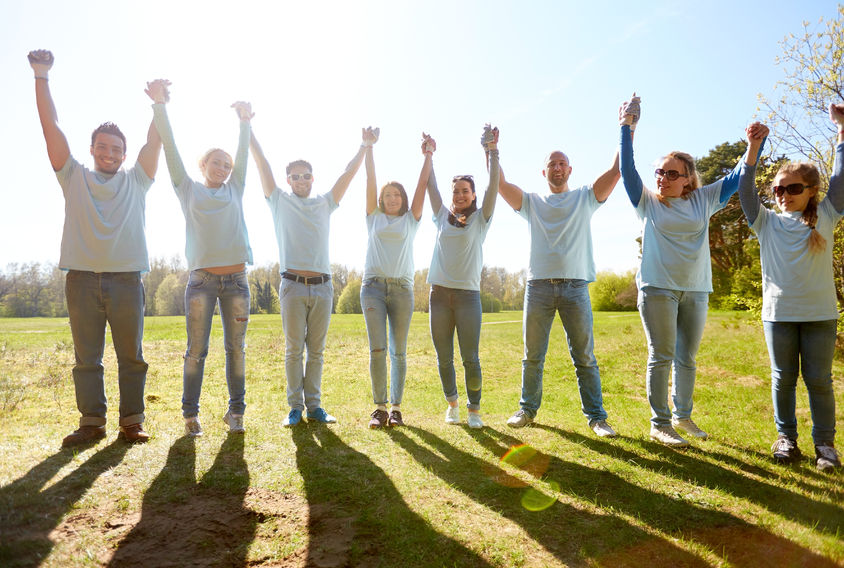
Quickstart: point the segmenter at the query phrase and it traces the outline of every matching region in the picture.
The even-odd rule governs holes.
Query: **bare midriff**
[[[216,275],[227,275],[235,273],[245,271],[245,263],[241,263],[233,265],[212,267],[205,267],[201,269],[203,270]]]

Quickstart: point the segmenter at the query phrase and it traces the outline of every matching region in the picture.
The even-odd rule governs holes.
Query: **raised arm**
[[[831,120],[836,124],[838,131],[836,150],[832,176],[830,178],[826,199],[830,200],[833,206],[838,213],[844,213],[844,104],[829,104],[829,115]]]
[[[489,184],[485,192],[482,204],[482,211],[484,219],[488,221],[491,217],[494,211],[500,179],[499,152],[497,146],[499,135],[498,128],[490,128],[490,125],[486,125],[484,131],[481,141],[488,159],[489,173]]]
[[[769,132],[768,127],[760,123],[756,122],[746,127],[746,137],[748,141],[748,148],[743,161],[743,166],[740,170],[738,182],[738,191],[741,206],[749,225],[753,224],[758,216],[761,203],[755,184],[755,174],[759,155]]]
[[[432,157],[433,153],[436,149],[436,143],[432,138],[428,137],[422,141],[422,152],[424,156],[423,164],[410,207],[411,214],[418,222],[421,218],[424,205],[425,192],[429,179],[432,174]]]
[[[169,99],[169,93],[168,89],[170,82],[164,79],[159,79],[147,84],[146,93],[154,102],[154,115],[149,128],[147,140],[139,153],[137,161],[149,178],[154,179],[156,174],[162,145],[162,138],[156,125],[155,116],[155,108],[156,104],[163,106]],[[168,130],[170,121],[166,121]],[[170,132],[171,140],[172,143],[172,132]],[[185,169],[182,165],[182,173]],[[175,150],[175,143],[172,148]],[[181,177],[184,178],[184,172]]]
[[[370,215],[377,208],[377,184],[375,172],[373,149],[372,145],[365,148],[366,192],[366,216]]]
[[[619,116],[621,128],[619,158],[619,170],[626,191],[630,200],[634,207],[638,207],[644,187],[641,179],[635,167],[632,144],[633,132],[639,117],[639,102],[634,92],[634,97],[622,104],[619,110]]]
[[[378,139],[379,131],[378,127],[374,129],[370,128],[362,128],[362,143],[355,156],[349,163],[344,171],[331,189],[331,193],[334,200],[337,205],[345,194],[353,178],[357,172],[364,158],[367,148],[371,147]]]
[[[237,101],[230,106],[234,108],[239,120],[239,139],[233,169],[231,174],[231,178],[237,181],[241,188],[245,185],[245,180],[249,148],[251,129],[251,120],[254,116],[250,103],[241,101]]]
[[[180,186],[187,176],[186,170],[176,147],[174,137],[166,109],[166,104],[169,100],[168,88],[171,82],[160,79],[147,84],[146,94],[153,100],[153,122],[163,145],[165,157],[172,183],[176,187]]]
[[[277,187],[270,165],[265,156],[255,136],[254,131],[250,127],[250,147],[252,155],[258,169],[265,197],[269,198]]]
[[[435,216],[438,214],[443,202],[437,184],[433,165],[431,164],[430,172],[428,178],[426,186],[429,199]],[[427,134],[423,132],[422,135],[425,142],[434,144],[434,150],[436,146],[432,138]]]
[[[617,149],[614,155],[613,162],[609,169],[598,177],[593,184],[593,192],[598,202],[603,203],[608,199],[617,183],[621,177],[619,166],[619,153]]]
[[[499,163],[499,186],[498,190],[500,194],[509,205],[516,211],[521,211],[524,193],[519,187],[506,181],[503,171]]]
[[[70,149],[66,138],[58,125],[57,113],[49,87],[49,82],[48,74],[53,64],[54,60],[52,53],[47,50],[34,50],[27,55],[35,77],[35,88],[37,108],[47,148],[49,160],[54,171],[59,171],[67,161],[70,156]]]

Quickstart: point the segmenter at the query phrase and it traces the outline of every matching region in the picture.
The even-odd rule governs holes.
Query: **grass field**
[[[522,349],[520,312],[485,314],[481,340],[484,430],[443,424],[444,406],[425,314],[414,314],[408,356],[408,381],[403,407],[407,427],[381,431],[366,428],[373,407],[368,372],[368,345],[361,315],[335,315],[332,320],[325,360],[323,403],[339,424],[280,427],[287,412],[283,366],[284,340],[279,316],[253,316],[248,333],[246,435],[228,435],[220,418],[227,407],[221,331],[216,320],[201,403],[205,436],[195,440],[185,437],[180,411],[182,355],[186,346],[183,317],[146,318],[145,356],[150,366],[146,391],[149,444],[130,447],[117,440],[116,362],[109,342],[105,364],[110,407],[107,439],[81,452],[60,449],[61,438],[78,425],[71,375],[73,348],[65,319],[0,319],[0,565],[5,566],[612,566],[844,566],[844,487],[842,474],[822,475],[808,458],[792,466],[775,465],[768,456],[774,437],[767,352],[759,324],[747,314],[711,313],[699,356],[694,418],[713,438],[684,451],[669,450],[647,439],[649,413],[644,386],[646,347],[638,313],[596,313],[596,355],[601,366],[605,406],[620,437],[611,441],[594,437],[582,416],[573,371],[559,322],[553,328],[542,407],[534,427],[512,431],[504,422],[518,406]],[[797,396],[801,449],[812,456],[808,403],[802,385]],[[837,406],[844,409],[844,365],[837,361],[834,370]]]

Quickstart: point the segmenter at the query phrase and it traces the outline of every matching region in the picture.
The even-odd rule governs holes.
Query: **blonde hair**
[[[801,216],[801,221],[811,229],[807,242],[809,251],[816,254],[824,251],[827,245],[826,239],[817,231],[816,226],[818,218],[818,207],[819,203],[818,192],[820,184],[820,175],[819,171],[815,165],[807,162],[793,162],[784,165],[778,170],[777,175],[784,174],[792,174],[800,177],[806,185],[806,189],[815,188],[815,193],[809,199]]]
[[[687,182],[684,186],[680,197],[686,200],[690,198],[692,192],[701,187],[701,182],[700,177],[696,169],[694,158],[688,153],[676,151],[672,151],[660,159],[662,160],[673,158],[679,160],[684,164],[685,169],[685,173],[688,177]],[[670,207],[670,203],[665,196],[656,193],[657,199],[663,204]]]
[[[226,155],[231,163],[233,161],[231,155],[227,152],[219,148],[211,148],[205,152],[199,160],[198,163],[201,170],[204,170],[204,168],[211,155],[216,152],[220,152]]]

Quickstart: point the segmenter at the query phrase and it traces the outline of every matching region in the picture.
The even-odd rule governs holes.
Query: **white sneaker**
[[[460,424],[459,410],[459,406],[452,406],[448,405],[445,416],[445,422],[448,424]]]
[[[676,432],[674,428],[670,425],[656,426],[652,425],[650,431],[650,438],[667,446],[678,448],[688,447],[690,443]]]
[[[513,414],[506,422],[509,427],[516,428],[521,428],[527,426],[533,422],[533,418],[529,415],[522,409],[520,409]]]
[[[484,426],[484,424],[479,413],[477,412],[469,412],[467,422],[469,427],[475,429],[482,429]]]
[[[244,433],[245,431],[243,420],[243,415],[234,414],[229,411],[223,416],[223,420],[229,427],[229,433]]]
[[[708,440],[708,434],[702,430],[690,419],[680,419],[672,418],[672,425],[677,431],[681,431],[690,436],[702,440]]]
[[[589,422],[589,426],[597,436],[602,437],[610,438],[614,438],[618,436],[617,432],[608,424],[606,420],[593,420]]]
[[[203,435],[203,432],[198,416],[190,417],[184,419],[185,423],[185,435],[192,437],[198,437]]]

